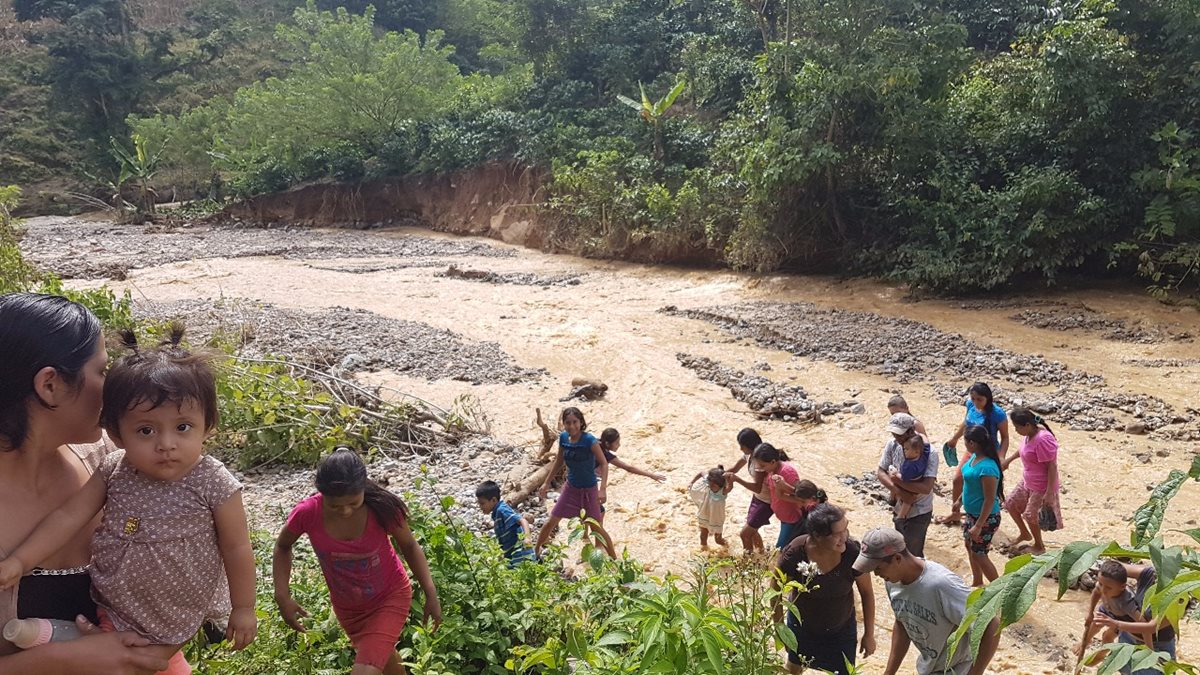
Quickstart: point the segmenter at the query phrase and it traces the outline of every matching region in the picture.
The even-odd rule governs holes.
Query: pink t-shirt
[[[317,493],[301,501],[288,516],[286,528],[295,535],[307,534],[319,561],[330,592],[330,598],[335,610],[361,611],[371,607],[378,600],[388,596],[392,591],[410,586],[410,582],[386,532],[372,512],[368,515],[366,528],[359,538],[348,541],[332,538],[325,529],[322,512],[323,496]]]
[[[1042,429],[1031,439],[1024,437],[1019,452],[1023,467],[1023,480],[1027,488],[1033,493],[1043,493],[1047,490],[1049,463],[1057,460],[1058,444],[1054,434]]]
[[[803,508],[799,505],[782,499],[776,492],[776,486],[772,476],[768,475],[766,482],[768,483],[771,497],[770,503],[773,511],[780,521],[786,523],[796,523],[803,517]],[[782,476],[787,483],[793,485],[799,480],[798,471],[790,464],[782,461],[776,474]]]

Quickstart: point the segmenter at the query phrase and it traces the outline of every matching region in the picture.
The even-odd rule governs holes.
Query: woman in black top
[[[0,296],[0,514],[0,556],[15,549],[42,519],[79,491],[105,453],[99,425],[101,394],[107,360],[100,323],[89,310],[62,297],[20,293]],[[55,642],[22,653],[0,638],[0,675],[57,673],[92,674],[150,674],[166,668],[167,662],[141,649],[148,642],[131,632],[89,635],[70,642]],[[38,565],[33,575],[23,577],[13,591],[0,592],[0,622],[13,617],[72,619],[79,615],[95,619],[87,568],[93,521],[70,543]]]
[[[857,646],[865,658],[875,651],[874,624],[874,598],[869,576],[855,577],[852,566],[859,553],[859,544],[848,537],[848,522],[843,509],[824,502],[807,515],[808,534],[798,536],[779,553],[776,566],[790,580],[805,584],[809,591],[795,594],[790,598],[800,616],[789,613],[787,623],[797,641],[797,650],[788,650],[789,673],[800,673],[804,668],[819,669],[842,674],[847,673],[846,663],[855,664]],[[856,585],[861,598],[864,630],[860,646],[858,641],[853,592]]]

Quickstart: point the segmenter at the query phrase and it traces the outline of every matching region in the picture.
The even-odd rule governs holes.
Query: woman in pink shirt
[[[1005,506],[1020,530],[1020,535],[1014,543],[1033,540],[1028,551],[1037,554],[1045,551],[1039,519],[1039,512],[1046,508],[1053,514],[1054,527],[1049,529],[1060,529],[1063,525],[1059,499],[1060,484],[1057,460],[1058,444],[1056,437],[1042,418],[1026,408],[1015,408],[1008,414],[1014,428],[1023,439],[1018,454],[1011,456],[1004,462],[1004,469],[1019,458],[1023,465],[1023,474],[1021,480],[1008,496]]]
[[[767,443],[762,443],[755,448],[752,457],[754,469],[763,473],[770,493],[772,511],[782,524],[775,548],[780,549],[787,545],[800,531],[804,518],[803,502],[794,496],[795,484],[800,481],[798,471],[789,462],[786,453]]]

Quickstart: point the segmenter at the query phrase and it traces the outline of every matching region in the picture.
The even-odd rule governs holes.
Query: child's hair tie
[[[1040,425],[1044,423],[1044,421],[1042,417],[1035,414],[1034,419],[1034,423]]]
[[[118,333],[122,347],[132,351],[135,355],[139,353],[139,347],[136,334],[131,329],[121,329]]]

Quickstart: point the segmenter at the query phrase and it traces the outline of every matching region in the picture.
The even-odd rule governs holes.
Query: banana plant
[[[139,192],[136,206],[139,213],[152,215],[155,211],[156,193],[151,184],[158,170],[166,144],[152,150],[146,138],[134,132],[131,137],[133,145],[132,151],[114,138],[110,139],[112,156],[118,161],[118,178],[115,184],[119,194],[120,186],[131,179],[137,187]]]
[[[656,101],[651,101],[647,95],[643,85],[639,82],[641,101],[636,101],[628,97],[618,94],[616,99],[638,112],[645,121],[653,126],[654,134],[654,159],[661,162],[665,155],[662,139],[661,124],[667,112],[686,87],[686,80],[680,80],[666,95]]]

